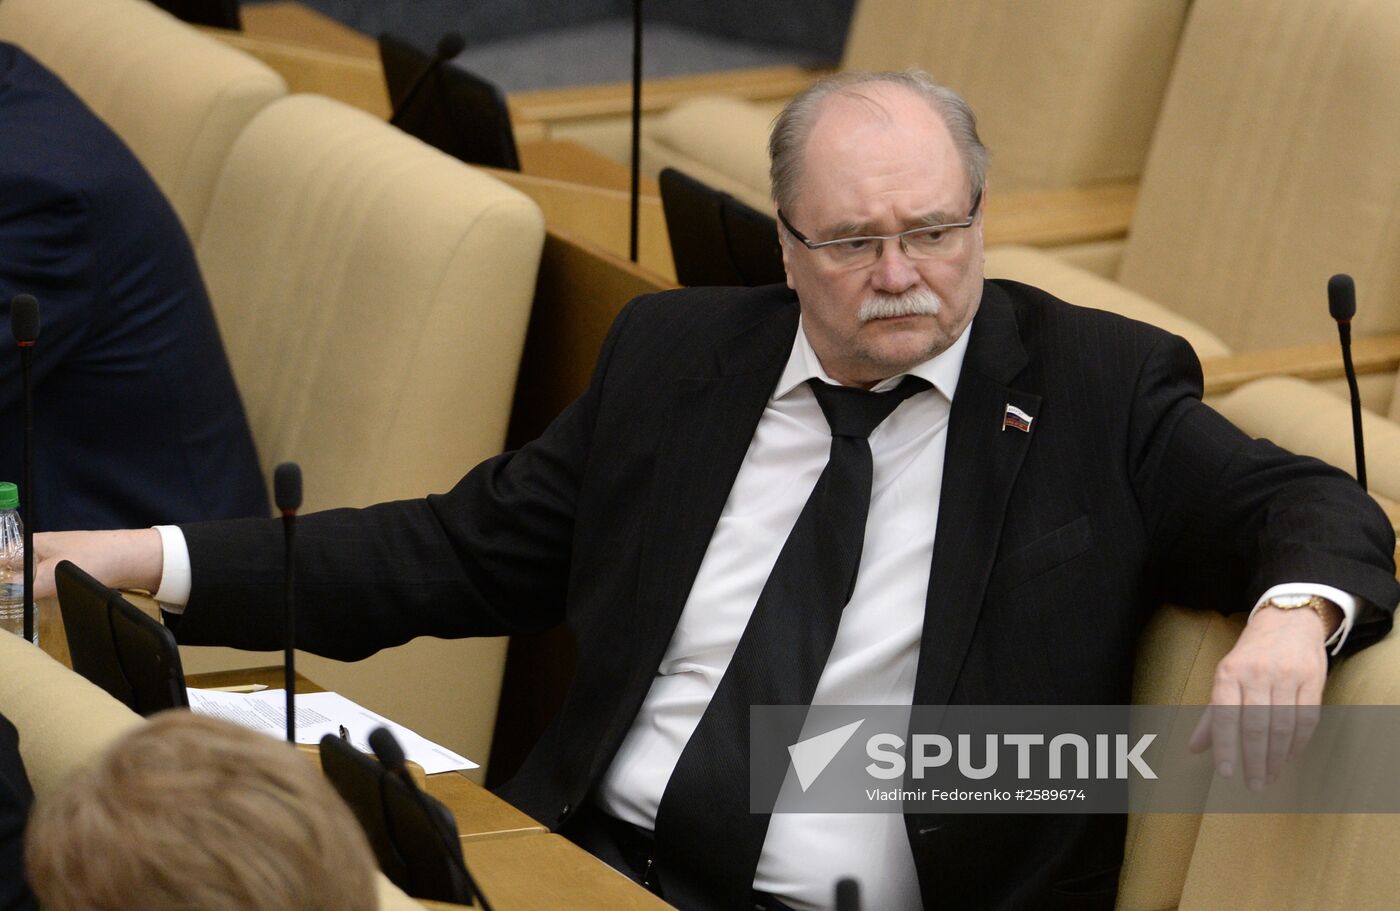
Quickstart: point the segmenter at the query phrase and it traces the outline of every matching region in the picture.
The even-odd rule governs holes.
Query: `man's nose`
[[[913,261],[904,251],[898,240],[887,240],[882,242],[879,257],[874,265],[871,280],[873,289],[887,293],[900,293],[907,290],[918,282],[920,277]]]

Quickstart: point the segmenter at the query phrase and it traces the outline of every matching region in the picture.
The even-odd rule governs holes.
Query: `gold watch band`
[[[1344,615],[1340,607],[1333,602],[1320,596],[1313,595],[1309,596],[1274,597],[1265,602],[1266,606],[1274,607],[1283,610],[1294,610],[1304,608],[1310,608],[1316,613],[1324,624],[1325,638],[1330,638],[1340,628]]]

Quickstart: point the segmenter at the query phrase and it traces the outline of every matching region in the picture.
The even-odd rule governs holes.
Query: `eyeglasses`
[[[980,187],[974,196],[969,213],[965,220],[955,223],[920,226],[890,235],[868,235],[843,237],[825,241],[813,242],[793,226],[779,208],[778,218],[787,231],[807,248],[823,257],[832,267],[846,269],[869,267],[878,262],[885,241],[897,240],[904,254],[914,260],[948,259],[958,254],[961,248],[963,235],[957,230],[972,227],[980,208],[982,193]]]

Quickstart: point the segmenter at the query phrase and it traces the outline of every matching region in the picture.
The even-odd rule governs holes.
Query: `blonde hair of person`
[[[358,822],[311,761],[272,738],[180,709],[159,714],[119,740],[57,790],[38,800],[26,836],[26,862],[33,891],[48,911],[376,911],[373,857]]]

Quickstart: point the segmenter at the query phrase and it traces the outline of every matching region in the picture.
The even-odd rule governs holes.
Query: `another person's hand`
[[[152,528],[130,530],[61,532],[39,533],[34,536],[35,566],[35,598],[46,598],[55,596],[54,568],[61,560],[69,560],[106,585],[116,588],[137,588],[155,592],[160,583],[163,569],[163,547],[159,532]]]
[[[1308,609],[1288,610],[1267,607],[1258,611],[1246,626],[1234,648],[1220,661],[1215,673],[1210,706],[1193,733],[1189,747],[1196,753],[1212,747],[1216,772],[1227,779],[1235,773],[1236,763],[1242,759],[1244,781],[1255,792],[1277,779],[1284,763],[1304,749],[1317,726],[1327,667],[1324,643],[1332,631],[1317,612]],[[1341,611],[1333,605],[1339,623]]]

